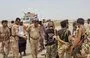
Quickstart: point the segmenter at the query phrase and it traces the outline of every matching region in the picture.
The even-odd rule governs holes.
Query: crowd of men
[[[30,45],[32,58],[38,58],[37,55],[39,51],[43,51],[41,50],[46,49],[46,51],[45,58],[65,58],[63,57],[68,58],[90,58],[90,30],[90,19],[87,20],[87,24],[83,24],[86,22],[85,21],[83,18],[79,18],[72,24],[73,28],[72,30],[69,30],[69,23],[67,19],[60,22],[60,27],[58,31],[56,28],[54,27],[56,27],[54,22],[50,20],[46,21],[45,20],[41,21],[36,20],[32,20],[32,24],[31,22],[27,27],[20,18],[16,18],[16,20],[15,21],[11,21],[10,25],[7,20],[2,20],[1,24],[2,26],[0,28],[0,44],[1,42],[0,53],[4,54],[3,55],[3,58],[8,58],[8,56],[10,52],[11,51],[12,51],[13,57],[14,58],[21,58],[27,54],[26,52],[26,48],[27,38],[29,38]],[[38,47],[40,48],[38,52],[38,50]],[[22,53],[23,51],[23,55]]]

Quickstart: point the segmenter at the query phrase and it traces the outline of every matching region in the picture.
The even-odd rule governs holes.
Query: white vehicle
[[[34,13],[28,12],[26,13],[24,13],[24,15],[23,22],[28,23],[32,23],[32,20],[35,20],[33,19],[38,20],[38,15]]]

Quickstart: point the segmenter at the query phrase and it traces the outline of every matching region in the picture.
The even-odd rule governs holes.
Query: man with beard
[[[2,50],[3,58],[7,58],[9,53],[9,49],[10,37],[10,31],[8,27],[8,21],[6,20],[2,20],[2,27],[0,27],[0,40],[2,44]]]
[[[58,52],[59,58],[64,58],[64,54],[66,53],[66,57],[65,55],[66,58],[71,58],[70,55],[69,48],[71,44],[69,41],[69,36],[70,38],[71,33],[68,29],[68,20],[64,20],[60,22],[61,26],[61,29],[57,32],[58,34],[57,33],[58,37],[57,39],[58,41]]]
[[[49,21],[48,23],[48,27],[46,28],[48,28],[45,32],[46,36],[45,34],[46,46],[45,44],[46,48],[46,58],[56,58],[57,54],[57,42],[53,36],[57,34],[56,33],[55,26],[53,21]]]
[[[27,32],[30,32],[30,42],[31,50],[32,58],[37,58],[38,51],[38,47],[39,39],[41,36],[41,30],[40,32],[41,28],[40,25],[39,25],[37,20],[34,20],[32,24],[27,28]]]

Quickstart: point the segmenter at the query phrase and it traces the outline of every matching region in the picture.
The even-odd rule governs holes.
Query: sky
[[[44,19],[42,18],[49,19],[62,19],[60,20],[65,19],[70,19],[71,20],[76,19],[80,17],[84,18],[85,19],[90,18],[90,0],[0,0],[0,20],[6,19],[11,20],[16,18],[17,17],[21,17],[19,18],[23,17],[24,13],[25,12],[29,12],[27,11],[34,12],[39,15],[39,19]]]

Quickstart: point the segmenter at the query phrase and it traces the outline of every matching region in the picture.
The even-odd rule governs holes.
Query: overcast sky
[[[0,20],[5,19],[7,19],[11,20],[16,18],[17,17],[23,17],[23,13],[28,11],[37,13],[38,14],[40,19],[44,18],[49,19],[49,18],[52,19],[67,19],[65,18],[72,19],[77,19],[78,17],[82,17],[86,19],[89,18],[90,18],[90,0],[0,0]]]

